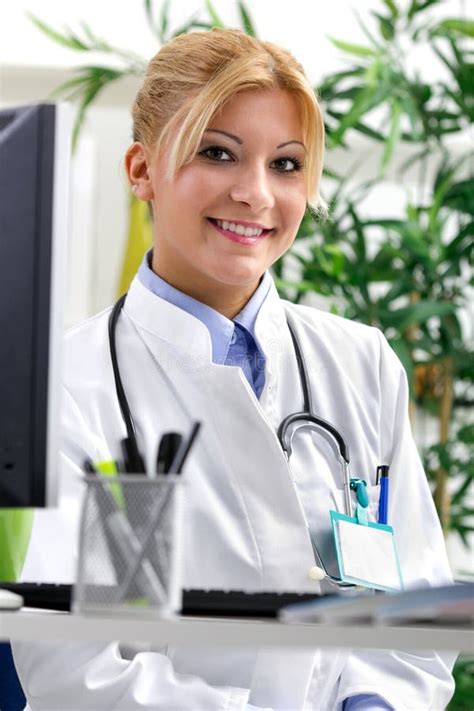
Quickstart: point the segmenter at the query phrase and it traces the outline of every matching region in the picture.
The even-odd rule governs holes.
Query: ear
[[[134,142],[128,149],[125,155],[125,169],[135,195],[138,198],[145,201],[149,201],[153,199],[154,193],[149,171],[150,156],[149,153],[143,144],[139,142]]]

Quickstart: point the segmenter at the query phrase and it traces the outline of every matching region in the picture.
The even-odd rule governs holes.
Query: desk
[[[20,612],[0,612],[0,639],[40,641],[79,642],[119,640],[125,642],[145,641],[160,644],[165,640],[171,644],[197,646],[254,647],[297,648],[336,647],[413,650],[417,649],[456,650],[462,653],[474,654],[474,631],[465,628],[424,624],[394,626],[362,624],[329,625],[325,624],[285,624],[272,620],[256,620],[186,617],[153,620],[127,617],[113,618],[86,616],[75,614],[25,610]]]

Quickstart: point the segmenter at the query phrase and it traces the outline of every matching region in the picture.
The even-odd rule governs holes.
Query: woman
[[[282,418],[303,408],[301,385],[288,321],[296,332],[310,378],[315,411],[342,431],[351,449],[353,471],[367,480],[372,520],[380,494],[374,480],[376,465],[383,462],[393,466],[390,519],[395,528],[405,585],[437,583],[450,579],[443,541],[429,491],[408,427],[406,378],[396,358],[379,331],[279,299],[268,269],[292,244],[307,206],[324,211],[319,191],[323,154],[323,124],[319,107],[301,67],[287,51],[235,31],[217,30],[178,37],[160,50],[151,62],[133,109],[135,139],[124,160],[134,194],[152,206],[155,248],[145,258],[128,294],[117,327],[118,359],[147,470],[153,470],[159,436],[167,430],[188,431],[193,420],[204,421],[188,470],[184,587],[319,592],[322,584],[312,577],[315,562],[311,536],[323,547],[329,509],[344,509],[344,493],[331,443],[311,432],[298,433],[289,466],[275,434]],[[280,652],[171,648],[164,639],[161,648],[125,649],[117,643],[106,645],[15,645],[15,658],[31,709],[237,709],[442,709],[453,692],[448,660],[431,651],[417,655],[402,652],[336,651]],[[80,476],[82,461],[120,458],[119,440],[126,435],[115,391],[108,344],[108,310],[71,331],[67,337],[63,453],[67,485]]]

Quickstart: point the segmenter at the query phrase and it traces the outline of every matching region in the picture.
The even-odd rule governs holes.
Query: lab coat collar
[[[212,361],[212,342],[208,329],[202,321],[180,308],[153,294],[135,277],[130,287],[123,311],[144,331],[177,349],[186,353],[188,357],[210,362]],[[261,349],[267,358],[275,349],[275,341],[281,341],[281,330],[286,324],[285,312],[274,283],[272,277],[268,293],[257,315],[255,323],[255,335]]]
[[[141,283],[139,279],[135,276],[130,287],[124,307],[124,312],[142,329],[149,334],[180,350],[184,350],[190,355],[212,360],[212,341],[207,327],[203,322],[186,311],[154,294]]]

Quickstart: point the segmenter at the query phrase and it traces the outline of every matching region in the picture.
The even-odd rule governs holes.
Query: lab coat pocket
[[[366,489],[368,495],[369,501],[368,512],[367,510],[368,520],[373,522],[377,522],[378,518],[379,503],[380,493],[380,484],[376,485],[367,485]]]

